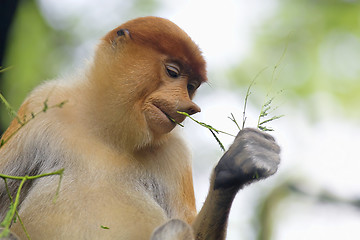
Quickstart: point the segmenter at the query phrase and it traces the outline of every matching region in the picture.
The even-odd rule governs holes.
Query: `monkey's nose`
[[[184,112],[188,113],[186,114],[192,115],[201,111],[200,107],[193,102],[191,101],[188,102],[182,105],[179,109],[179,111]]]

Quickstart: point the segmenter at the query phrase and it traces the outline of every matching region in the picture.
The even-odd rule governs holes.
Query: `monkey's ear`
[[[128,40],[131,39],[131,35],[129,30],[124,28],[122,28],[118,30],[117,29],[116,33],[113,32],[111,39],[112,44],[114,47],[118,45],[120,46]]]
[[[128,29],[121,29],[117,31],[117,37],[124,38],[131,38],[131,35]]]
[[[131,39],[131,35],[129,30],[127,29],[119,29],[114,33],[113,31],[111,35],[109,35],[109,36],[111,40],[113,47],[120,46],[124,43],[129,39]]]

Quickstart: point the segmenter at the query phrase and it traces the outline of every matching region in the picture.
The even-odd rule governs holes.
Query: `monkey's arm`
[[[267,134],[254,129],[245,129],[240,131],[231,147],[222,157],[213,172],[209,192],[205,202],[200,212],[192,225],[194,232],[195,239],[200,240],[204,239],[209,240],[218,240],[225,239],[226,233],[226,228],[228,217],[233,200],[238,190],[248,184],[268,177],[274,174],[277,170],[280,159],[279,155],[280,151],[280,147],[276,143],[273,137]]]

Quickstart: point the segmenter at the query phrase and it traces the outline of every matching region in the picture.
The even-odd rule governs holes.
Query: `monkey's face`
[[[104,96],[102,100],[103,115],[111,115],[111,119],[107,121],[107,129],[119,129],[119,132],[112,133],[123,139],[125,134],[127,138],[134,138],[133,142],[141,145],[148,144],[174,129],[177,123],[181,123],[186,117],[178,112],[184,112],[190,115],[199,112],[200,108],[192,101],[195,92],[202,82],[206,81],[206,64],[198,47],[184,31],[168,20],[154,17],[147,17],[130,21],[109,32],[104,38],[95,59],[100,73],[97,82],[98,95]]]
[[[200,108],[192,101],[196,91],[203,81],[203,78],[194,72],[191,65],[187,64],[184,60],[160,52],[154,49],[131,42],[126,42],[118,52],[111,62],[107,66],[112,70],[106,73],[107,78],[106,83],[101,84],[107,97],[106,108],[111,107],[111,111],[116,112],[118,117],[112,119],[117,120],[126,118],[126,130],[135,135],[142,131],[144,135],[152,136],[156,139],[169,132],[175,128],[177,124],[184,121],[186,116],[177,112],[184,112],[190,115],[200,112]],[[125,128],[121,120],[119,128]]]
[[[200,112],[200,108],[192,101],[195,92],[202,82],[192,75],[190,67],[178,60],[170,59],[166,56],[165,60],[158,62],[158,66],[156,66],[158,73],[157,75],[158,79],[153,79],[153,82],[157,82],[157,88],[146,97],[142,110],[149,128],[156,134],[164,134],[170,132],[175,127],[177,123],[181,123],[185,118],[185,116],[177,112],[184,112],[190,115]]]

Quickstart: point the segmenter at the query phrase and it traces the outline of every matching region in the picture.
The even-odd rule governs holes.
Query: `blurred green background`
[[[70,75],[86,65],[86,59],[91,59],[97,40],[110,30],[125,21],[140,16],[154,15],[169,18],[189,33],[202,49],[207,60],[210,83],[201,88],[196,98],[203,110],[196,118],[220,128],[235,130],[227,117],[232,112],[240,120],[246,90],[252,80],[259,74],[249,99],[247,126],[254,126],[260,107],[267,95],[275,97],[276,114],[286,116],[269,124],[275,129],[274,134],[282,148],[282,165],[277,176],[243,191],[235,201],[229,222],[228,239],[296,239],[356,239],[360,234],[360,194],[359,181],[360,161],[357,149],[360,143],[360,2],[353,0],[272,0],[266,1],[236,0],[213,1],[197,0],[193,1],[137,0],[70,1],[42,0],[1,0],[0,5],[0,66],[8,69],[0,74],[0,91],[16,110],[31,90],[45,80]],[[221,152],[208,132],[188,122],[183,132],[193,150],[195,187],[199,209],[207,192],[209,175]],[[5,130],[11,119],[4,106],[0,106],[0,134]],[[233,139],[224,137],[225,144],[229,145]]]

